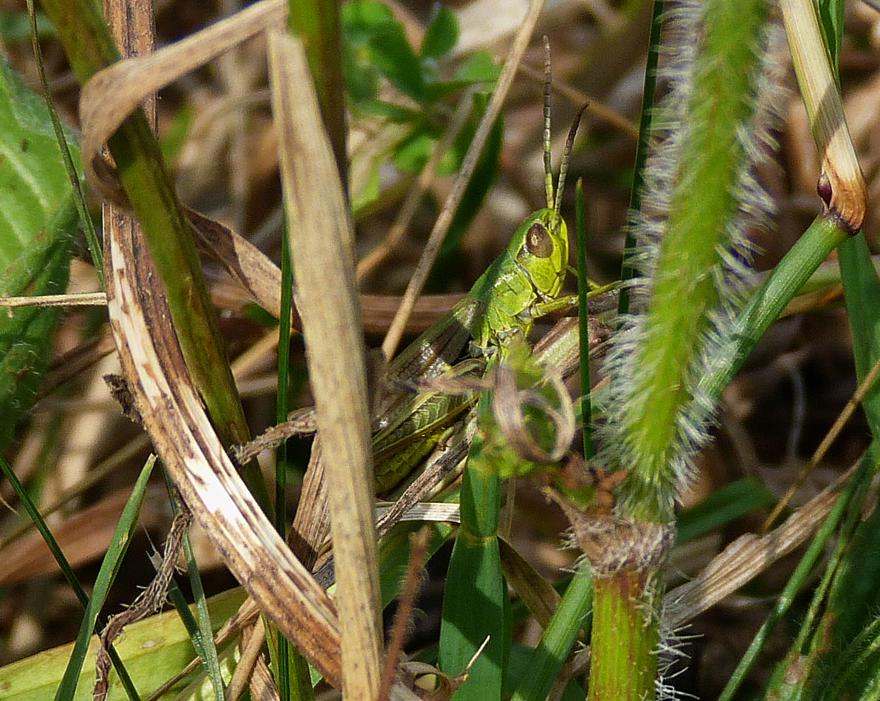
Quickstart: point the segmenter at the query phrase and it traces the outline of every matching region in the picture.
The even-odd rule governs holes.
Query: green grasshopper
[[[555,190],[551,171],[549,77],[544,89],[544,127],[543,134],[546,207],[531,213],[515,232],[505,250],[476,281],[466,297],[390,362],[384,374],[383,385],[397,390],[386,393],[375,411],[373,441],[376,488],[377,494],[388,492],[401,483],[432,450],[455,419],[474,403],[474,397],[447,394],[438,391],[402,392],[395,388],[416,383],[429,384],[442,376],[482,375],[488,359],[503,359],[506,347],[528,336],[535,319],[577,305],[577,296],[560,296],[568,268],[568,231],[559,211],[574,137],[586,104],[578,113],[569,132]],[[243,463],[258,451],[276,445],[291,435],[314,432],[312,409],[295,412],[287,423],[269,430],[263,436],[236,450],[236,458]]]
[[[528,335],[535,319],[556,311],[571,308],[577,297],[560,295],[568,268],[568,233],[560,208],[566,173],[576,130],[586,105],[580,110],[569,132],[555,193],[552,180],[549,137],[549,90],[545,89],[544,163],[547,206],[529,215],[514,233],[506,249],[477,280],[467,295],[439,321],[420,336],[389,364],[385,376],[386,383],[405,383],[415,377],[424,382],[448,374],[459,376],[482,371],[488,358],[500,354],[502,358],[511,343]],[[387,492],[400,483],[433,447],[443,434],[443,429],[473,402],[472,398],[431,393],[414,396],[393,394],[380,404],[373,440],[377,493]]]

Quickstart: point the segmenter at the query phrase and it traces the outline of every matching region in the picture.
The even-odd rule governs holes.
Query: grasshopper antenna
[[[563,191],[574,141],[576,136],[581,119],[584,113],[589,106],[589,102],[586,102],[579,110],[569,130],[561,163],[559,176],[557,185],[555,202],[552,207],[558,214],[561,208],[562,198]],[[548,190],[548,192],[552,192],[552,183]]]
[[[548,37],[543,35],[544,57],[543,115],[544,119],[543,130],[543,154],[545,177],[545,186],[547,205],[548,209],[553,207],[554,197],[551,157],[551,97],[552,75],[550,45]]]

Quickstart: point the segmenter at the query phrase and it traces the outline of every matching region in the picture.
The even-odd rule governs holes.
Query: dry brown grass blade
[[[193,210],[188,210],[187,215],[196,233],[199,246],[222,264],[231,277],[250,293],[257,302],[276,318],[280,317],[281,301],[281,271],[268,257],[249,241],[222,224]]]
[[[339,637],[335,607],[300,562],[296,560],[251,496],[227,455],[188,376],[173,330],[168,324],[169,312],[151,281],[152,266],[130,230],[113,234],[107,259],[108,309],[124,372],[138,403],[145,425],[169,473],[196,518],[232,571],[282,633],[294,642],[334,686],[340,683]]]
[[[381,613],[376,536],[374,528],[372,450],[366,386],[366,365],[354,271],[353,225],[329,140],[322,125],[318,102],[302,43],[293,37],[273,32],[269,38],[269,62],[273,112],[279,133],[282,184],[291,232],[290,241],[307,350],[310,381],[315,399],[317,424],[322,440],[337,576],[337,604],[340,615],[343,693],[346,697],[368,700],[377,698],[381,676]]]
[[[95,185],[104,199],[124,206],[127,200],[118,183],[101,157],[102,148],[130,113],[136,110],[148,96],[190,71],[217,57],[236,45],[271,27],[283,24],[288,6],[283,0],[264,0],[236,14],[165,48],[149,56],[125,59],[99,72],[83,87],[80,98],[80,113],[82,133],[82,158],[89,182]]]
[[[838,496],[838,489],[855,471],[851,467],[836,482],[799,509],[777,528],[765,535],[746,534],[731,543],[693,580],[678,587],[667,594],[664,601],[664,623],[671,628],[679,627],[733,593],[753,578],[766,570],[775,562],[791,552],[813,534],[832,508]]]
[[[546,628],[561,599],[559,594],[548,581],[537,572],[506,539],[500,537],[499,542],[503,568],[506,579],[542,628]]]

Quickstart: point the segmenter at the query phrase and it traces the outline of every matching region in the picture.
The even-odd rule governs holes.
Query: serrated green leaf
[[[43,100],[28,89],[4,60],[0,58],[0,296],[51,294],[63,292],[67,283],[71,235],[78,223],[69,181],[65,170],[47,108]],[[0,316],[0,431],[0,450],[11,440],[16,423],[28,409],[45,368],[58,315],[57,309],[27,307]]]
[[[458,20],[452,11],[441,5],[434,15],[425,33],[421,49],[421,58],[438,58],[448,53],[454,47],[458,40],[459,34]]]

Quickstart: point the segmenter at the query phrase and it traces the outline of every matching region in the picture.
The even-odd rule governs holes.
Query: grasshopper
[[[568,242],[566,225],[559,213],[559,201],[565,173],[563,169],[560,175],[556,199],[548,189],[548,206],[533,213],[518,227],[506,249],[477,280],[466,297],[431,328],[427,330],[390,363],[386,372],[386,382],[405,382],[413,377],[427,382],[444,374],[460,375],[480,372],[489,358],[504,351],[511,343],[528,335],[535,319],[572,306],[572,297],[560,295],[568,267]],[[472,400],[464,397],[429,394],[403,401],[400,396],[392,396],[381,404],[373,442],[376,461],[377,492],[387,492],[404,479],[417,461],[429,452],[435,441],[423,439],[427,436],[439,437],[437,430],[470,406]],[[400,448],[417,436],[423,437],[421,450]]]
[[[569,131],[555,189],[551,169],[549,75],[544,90],[544,121],[543,138],[546,206],[530,214],[515,231],[507,247],[481,275],[464,298],[389,363],[382,379],[386,388],[430,382],[442,376],[482,375],[488,360],[499,361],[512,343],[527,337],[536,318],[576,306],[578,297],[571,295],[560,296],[568,269],[568,233],[560,209],[569,160],[579,121],[587,105],[582,106]],[[376,493],[383,494],[398,486],[432,450],[455,419],[472,406],[474,398],[433,391],[414,393],[391,390],[378,403],[373,422]],[[254,453],[291,436],[315,431],[312,410],[300,410],[290,420],[237,451],[236,456],[242,463]]]
[[[545,87],[544,155],[546,207],[534,212],[517,228],[505,250],[476,281],[467,295],[440,320],[420,336],[389,364],[385,376],[386,383],[405,382],[414,378],[427,382],[444,374],[461,375],[481,372],[486,360],[504,351],[515,340],[527,337],[535,319],[556,311],[571,308],[576,302],[576,296],[560,296],[568,268],[568,233],[560,209],[566,174],[576,130],[586,105],[579,112],[570,129],[555,190],[551,173],[549,83]],[[444,426],[472,404],[472,399],[434,393],[408,397],[393,394],[380,403],[373,439],[377,493],[388,492],[402,481],[439,440]]]

